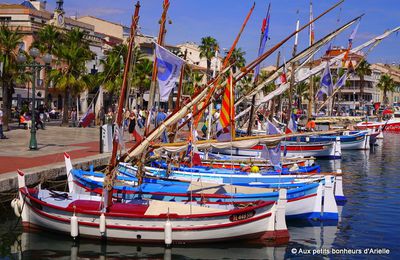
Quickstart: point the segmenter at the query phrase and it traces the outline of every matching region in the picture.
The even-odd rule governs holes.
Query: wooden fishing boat
[[[235,185],[218,182],[210,178],[208,183],[207,178],[203,178],[196,175],[180,181],[176,181],[175,177],[180,175],[170,172],[172,179],[165,179],[143,178],[143,183],[139,185],[136,176],[137,168],[127,165],[120,165],[119,170],[124,176],[117,176],[113,191],[114,196],[120,199],[126,199],[149,198],[167,201],[206,201],[209,203],[219,203],[248,202],[260,200],[269,201],[277,201],[279,198],[279,190],[282,188],[287,188],[286,218],[291,219],[338,220],[337,209],[334,193],[343,195],[341,181],[341,175],[337,182],[330,176],[310,176],[302,181],[298,181],[295,176],[281,180],[275,177],[277,183],[270,182],[268,185],[264,183],[264,187],[251,188],[247,186],[243,177],[239,186]],[[69,157],[65,157],[68,176],[69,190],[80,193],[102,194],[102,190],[104,178],[104,174],[98,172],[73,169],[71,162]],[[323,199],[321,193],[325,194]],[[346,199],[342,195],[341,199]]]
[[[400,119],[398,118],[393,118],[386,121],[379,122],[365,121],[356,124],[355,128],[360,130],[371,129],[382,129],[382,131],[387,132],[396,132],[394,133],[400,132]]]
[[[278,237],[289,237],[285,222],[276,221],[284,218],[284,212],[286,200],[284,188],[279,191],[281,200],[277,202],[266,202],[258,201],[244,207],[233,204],[218,204],[214,207],[205,203],[200,204],[195,202],[182,203],[152,200],[128,200],[121,202],[115,201],[106,212],[103,207],[104,202],[102,197],[74,193],[58,192],[37,188],[28,189],[25,185],[24,172],[18,171],[19,199],[13,203],[15,212],[21,214],[23,227],[28,228],[37,228],[68,233],[74,238],[81,237],[101,238],[109,240],[119,240],[154,243],[164,243],[168,245],[175,243],[183,244],[258,238],[271,239]]]
[[[333,142],[321,142],[311,143],[305,142],[283,141],[281,147],[281,151],[284,156],[289,157],[314,157],[320,159],[341,159],[341,147],[340,140],[336,140]],[[235,159],[239,159],[243,157],[261,158],[263,147],[262,145],[256,145],[249,149],[228,148],[218,149],[213,149],[213,153],[227,155],[231,156]]]
[[[370,149],[370,137],[371,135],[369,131],[345,131],[340,135],[318,135],[318,132],[315,136],[300,137],[292,138],[293,141],[298,140],[304,142],[311,143],[318,142],[335,141],[336,139],[340,139],[341,150],[366,150]]]

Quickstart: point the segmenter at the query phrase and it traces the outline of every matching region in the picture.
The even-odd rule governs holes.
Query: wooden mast
[[[269,19],[271,3],[268,5],[267,16],[263,21],[262,27],[261,29],[261,33],[259,46],[259,55],[263,54],[261,53],[260,53],[263,48],[264,48],[263,43],[263,39],[265,36],[266,30],[268,29],[267,26],[269,26]],[[247,132],[247,135],[250,136],[251,134],[253,122],[254,114],[255,107],[256,95],[253,95],[251,103],[251,107],[249,121]],[[255,73],[253,82],[255,86],[257,85],[259,77],[259,74],[256,74]]]
[[[344,0],[341,0],[338,2],[330,8],[325,11],[308,23],[303,26],[298,30],[294,32],[278,43],[262,55],[257,58],[244,68],[242,72],[234,79],[234,83],[236,83],[240,80],[251,71],[260,63],[265,59],[268,57],[280,47],[291,38],[299,32],[303,30],[307,27],[312,23],[318,20],[326,14],[328,13],[344,2]],[[202,108],[197,111],[193,116],[197,116],[203,112],[210,103],[211,103],[210,98],[209,98],[205,100],[205,103]],[[180,125],[178,129],[182,128],[188,121],[189,120],[186,120]],[[210,96],[214,93],[215,87],[214,88],[210,90],[209,96]],[[223,93],[219,93],[215,98],[219,98],[222,94]]]
[[[152,109],[154,105],[156,88],[157,78],[157,62],[156,55],[154,52],[154,58],[152,76],[151,86],[150,87],[149,100],[147,108],[148,111]],[[169,0],[164,0],[163,5],[163,11],[161,16],[159,33],[158,36],[157,43],[162,46],[164,42],[165,34],[165,26],[167,14],[169,6],[170,5]],[[149,130],[147,126],[146,128],[145,126],[145,135],[147,135]],[[147,115],[147,120],[151,120],[151,114]],[[146,123],[146,126],[150,124]]]
[[[310,22],[306,24],[297,31],[294,32],[277,44],[262,55],[253,61],[243,69],[243,71],[238,74],[234,80],[235,83],[252,70],[260,63],[291,38],[297,33],[305,29],[310,23],[319,20],[323,16],[344,2],[344,0],[340,0],[340,1],[322,13],[317,17]],[[142,141],[137,143],[127,152],[120,158],[127,162],[133,155],[129,155],[141,146],[142,147],[147,147],[148,143],[144,145],[144,138]],[[209,99],[208,102],[204,102],[202,107],[192,116],[196,116],[204,111],[211,102]],[[220,73],[216,79],[209,80],[208,85],[214,84],[220,79],[221,73],[225,73],[226,69],[222,69]],[[187,120],[181,124],[178,129],[182,128],[188,121]],[[215,96],[215,98],[219,98],[222,93],[220,93]],[[172,117],[176,113],[172,113],[166,120]],[[151,131],[154,132],[155,129]],[[148,142],[148,140],[145,141]],[[211,88],[210,91],[211,93]],[[197,94],[195,97],[196,98]]]
[[[295,74],[296,66],[295,62],[293,62],[291,68],[291,76],[289,88],[288,93],[289,100],[288,109],[289,116],[288,121],[288,123],[291,116],[292,110],[292,105],[293,101],[292,97],[293,93],[293,87],[295,83]],[[292,57],[295,57],[297,52],[298,38],[298,32],[295,37],[295,42],[293,48]],[[297,20],[296,27],[296,31],[298,31],[299,27],[299,20]]]
[[[175,112],[179,110],[181,106],[182,87],[183,85],[184,75],[186,64],[183,64],[181,68],[180,76],[178,85],[178,89],[177,96],[176,105],[174,111]],[[169,137],[171,143],[175,141],[177,124],[174,124],[171,131],[172,133]],[[184,59],[186,62],[187,54],[187,49],[185,49],[184,55]]]
[[[235,40],[230,49],[227,55],[224,60],[221,70],[223,70],[228,66],[230,58],[240,38],[242,33],[245,28],[250,17],[255,7],[255,2],[254,2],[252,7],[248,13],[237,36],[236,36]],[[219,79],[210,91],[205,100],[208,106],[210,101],[210,100],[215,90],[218,87],[219,83]],[[197,129],[198,124],[202,116],[204,110],[205,110],[205,106],[204,109],[202,109],[197,112],[199,112],[197,116],[194,121],[194,127]]]
[[[135,6],[135,10],[133,18],[131,27],[129,43],[128,54],[124,69],[123,82],[121,87],[121,91],[119,99],[118,106],[116,122],[116,126],[118,129],[118,131],[122,131],[122,127],[123,111],[122,109],[124,104],[127,87],[128,77],[131,60],[134,41],[135,36],[139,19],[140,2],[138,1]],[[112,190],[114,178],[114,169],[117,164],[116,156],[119,144],[119,142],[123,142],[123,140],[119,140],[114,137],[113,140],[113,148],[112,153],[106,174],[106,177],[104,181],[104,188],[106,188],[108,193],[107,200],[106,208],[112,204]],[[121,134],[117,137],[120,138]]]
[[[281,100],[280,96],[272,98],[271,103],[271,112],[269,118],[269,120],[272,120],[275,113],[276,115],[277,111],[275,109],[275,100],[278,99],[277,105],[278,109],[279,109],[281,101],[279,100]],[[282,52],[278,51],[276,63],[276,67],[278,70],[279,66],[281,53]],[[275,85],[275,89],[277,89],[279,87],[274,84]],[[279,119],[280,121],[282,120],[280,119]]]
[[[314,78],[312,75],[310,78],[309,97],[308,107],[308,111],[307,115],[308,119],[310,119],[315,110],[314,109],[314,100],[315,96],[314,91]],[[309,29],[309,45],[310,47],[313,43],[314,39],[314,27],[313,23],[311,23]],[[312,0],[310,0],[310,22],[313,18],[313,13]],[[310,70],[312,69],[313,59],[311,59],[310,62]]]

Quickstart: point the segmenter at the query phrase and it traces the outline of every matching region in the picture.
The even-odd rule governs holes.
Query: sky
[[[248,12],[253,4],[253,0],[170,0],[170,5],[168,16],[172,23],[167,25],[166,43],[173,45],[189,41],[199,43],[202,37],[211,36],[217,39],[221,48],[229,49],[233,42]],[[317,40],[361,14],[365,14],[362,18],[358,33],[352,46],[356,46],[378,35],[382,34],[385,30],[400,26],[400,0],[346,0],[343,4],[323,17],[315,23],[315,36]],[[260,35],[261,22],[265,16],[268,4],[271,2],[270,39],[267,43],[267,48],[273,46],[295,30],[296,19],[300,19],[300,25],[307,23],[309,18],[309,0],[255,0],[256,5],[253,13],[237,46],[242,48],[246,53],[247,62],[252,61],[257,55]],[[129,26],[136,1],[130,0],[64,0],[64,9],[68,15],[90,15]],[[142,0],[140,12],[140,30],[143,34],[152,35],[158,35],[159,26],[158,22],[161,16],[163,0]],[[371,63],[379,62],[400,64],[400,36],[395,34],[385,40],[368,55],[367,60]],[[336,0],[313,0],[314,17],[336,3]],[[333,46],[347,46],[347,40],[354,26],[335,38]],[[299,52],[308,45],[308,33],[305,29],[299,36]],[[290,59],[294,39],[290,41],[280,49],[286,59]],[[263,65],[275,64],[276,54],[274,54],[263,63]],[[47,10],[54,10],[56,0],[49,0]],[[23,0],[7,0],[8,3],[21,3]]]

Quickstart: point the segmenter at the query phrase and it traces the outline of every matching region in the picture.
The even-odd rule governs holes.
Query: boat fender
[[[14,209],[16,202],[16,201],[19,199],[15,198],[11,201],[11,207]]]
[[[99,227],[101,235],[104,236],[106,231],[106,219],[104,213],[102,213],[100,217],[100,222]]]
[[[11,207],[12,207],[16,216],[19,217],[21,216],[21,210],[22,206],[19,199],[18,198],[14,198],[16,199],[13,199],[11,203]]]
[[[310,142],[310,137],[307,136],[305,140],[306,140],[307,143]]]
[[[75,212],[71,218],[70,222],[71,230],[71,236],[75,239],[78,235],[78,220],[75,214]]]
[[[166,246],[170,246],[172,243],[172,225],[170,221],[168,220],[167,220],[164,226],[164,234],[165,244]]]

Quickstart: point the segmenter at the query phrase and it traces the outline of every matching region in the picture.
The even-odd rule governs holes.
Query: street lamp
[[[47,53],[43,55],[42,59],[45,64],[44,66],[35,60],[40,57],[40,51],[34,47],[29,50],[29,55],[33,58],[31,62],[27,62],[27,56],[22,52],[20,52],[17,57],[17,61],[21,67],[27,68],[31,68],[33,76],[32,89],[32,96],[31,117],[32,115],[31,122],[31,129],[30,134],[31,132],[29,147],[30,150],[37,150],[36,128],[35,123],[35,107],[36,99],[35,101],[36,93],[35,95],[36,80],[36,76],[39,71],[43,68],[48,68],[52,60],[52,55]]]

